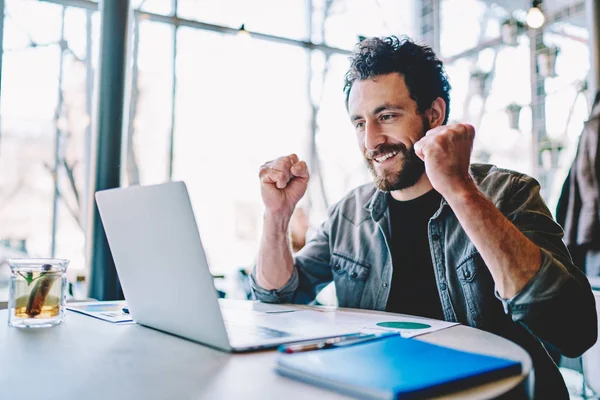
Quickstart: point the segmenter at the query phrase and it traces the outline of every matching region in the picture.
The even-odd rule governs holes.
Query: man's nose
[[[385,142],[385,137],[377,123],[367,123],[365,127],[365,135],[364,137],[365,143],[364,143],[367,150],[375,150],[379,146]]]

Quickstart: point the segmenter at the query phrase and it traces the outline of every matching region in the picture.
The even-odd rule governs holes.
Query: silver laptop
[[[327,335],[283,330],[265,323],[264,313],[250,311],[240,312],[230,308],[220,309],[218,295],[210,273],[186,187],[183,182],[172,182],[164,184],[149,186],[136,186],[96,192],[96,200],[116,268],[132,318],[140,324],[227,351],[246,351],[277,346],[281,344],[332,336],[329,326]],[[335,335],[348,333],[347,329],[341,328]],[[284,318],[294,318],[292,312]]]

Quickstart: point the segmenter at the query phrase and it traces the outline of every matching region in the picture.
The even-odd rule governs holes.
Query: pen
[[[398,335],[398,333],[392,332],[391,333],[377,334],[361,334],[338,337],[317,341],[303,343],[299,343],[280,346],[279,351],[287,354],[291,354],[301,352],[324,349],[332,348],[356,344],[379,338]]]
[[[312,340],[304,341],[286,345],[279,346],[279,351],[287,353],[290,353],[302,351],[317,350],[341,341],[351,339],[362,336],[364,335],[360,333],[355,333],[351,334],[325,339]]]

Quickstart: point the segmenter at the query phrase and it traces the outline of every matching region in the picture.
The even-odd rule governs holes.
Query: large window
[[[0,134],[0,240],[0,265],[6,256],[54,256],[72,259],[71,270],[74,275],[84,269],[85,221],[85,207],[89,169],[89,145],[93,79],[98,40],[98,20],[95,12],[32,0],[6,0],[5,7],[4,45],[0,112],[2,124]],[[6,277],[6,266],[1,266],[0,275]],[[0,300],[6,295],[0,292]]]

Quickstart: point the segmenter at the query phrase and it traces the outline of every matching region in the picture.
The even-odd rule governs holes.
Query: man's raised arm
[[[296,205],[306,192],[309,178],[307,166],[304,161],[300,161],[296,155],[292,154],[266,163],[260,169],[259,176],[261,184],[261,192],[265,208],[263,230],[254,278],[256,283],[259,287],[255,292],[260,300],[267,301],[277,301],[282,299],[276,298],[271,298],[277,290],[283,289],[286,285],[297,286],[297,282],[291,282],[294,272],[293,260],[289,242],[288,227],[290,219]],[[289,287],[292,292],[296,287]]]

